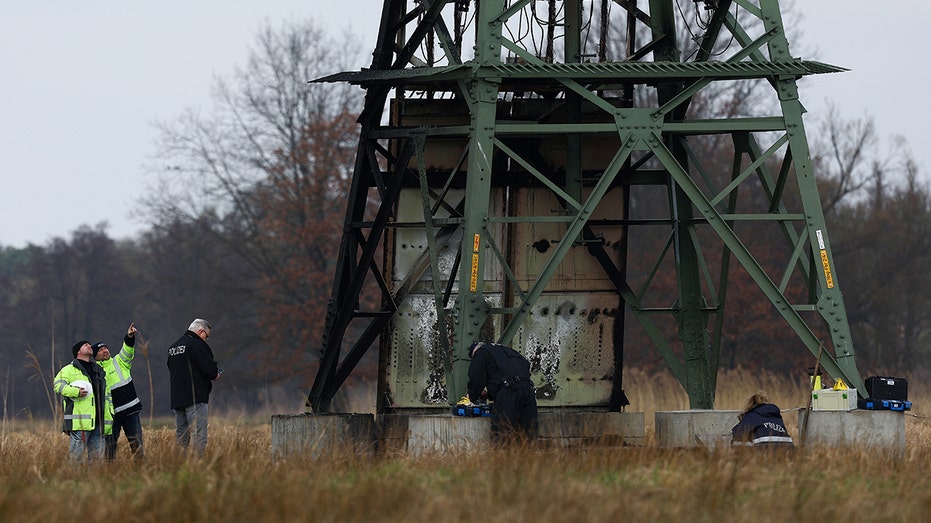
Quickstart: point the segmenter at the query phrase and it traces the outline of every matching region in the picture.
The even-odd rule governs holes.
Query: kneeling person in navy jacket
[[[738,417],[739,422],[732,430],[732,436],[734,444],[747,444],[755,447],[770,448],[794,448],[794,443],[788,433],[781,415],[779,407],[771,403],[764,391],[758,391],[750,397],[744,410]]]

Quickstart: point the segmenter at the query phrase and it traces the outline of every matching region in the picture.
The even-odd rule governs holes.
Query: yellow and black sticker
[[[471,267],[470,288],[470,292],[476,292],[477,286],[479,263],[480,234],[475,233],[473,240],[473,251]]]
[[[824,238],[822,231],[819,228],[815,233],[821,258],[826,284],[828,289],[833,288],[834,284]]]
[[[822,249],[820,252],[823,269],[824,271],[827,288],[829,289],[833,288],[834,284],[827,252],[826,250]]]

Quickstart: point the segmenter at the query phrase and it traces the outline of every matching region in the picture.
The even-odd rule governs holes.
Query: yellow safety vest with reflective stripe
[[[71,382],[78,380],[90,381],[89,377],[80,366],[82,365],[75,360],[60,370],[53,380],[53,390],[63,398],[64,417],[62,429],[64,432],[79,431],[91,431],[97,428],[95,411],[98,407],[98,400],[94,394],[90,393],[84,397],[80,397],[80,388],[72,385]],[[108,435],[112,433],[112,419],[113,411],[109,388],[104,385],[104,402],[102,410],[104,420],[103,429],[103,434]]]
[[[98,362],[105,370],[107,387],[113,406],[114,415],[125,413],[126,414],[137,412],[141,410],[141,401],[136,393],[131,374],[131,368],[134,357],[134,347],[128,345],[124,342],[119,353],[106,360]]]

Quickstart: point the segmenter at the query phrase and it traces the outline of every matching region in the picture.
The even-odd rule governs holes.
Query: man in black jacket
[[[512,437],[535,439],[537,433],[538,417],[535,390],[530,378],[530,364],[521,354],[511,348],[499,344],[484,342],[475,342],[468,348],[471,361],[468,373],[469,378],[467,388],[470,401],[477,402],[482,395],[483,390],[487,389],[487,397],[494,401],[491,412],[491,428],[493,437],[506,439]]]
[[[195,319],[184,334],[168,350],[168,365],[170,373],[170,389],[171,405],[176,417],[176,440],[179,447],[187,449],[191,443],[192,431],[194,448],[197,455],[202,455],[206,448],[208,436],[207,429],[208,403],[213,381],[219,380],[222,371],[218,367],[210,347],[207,343],[211,330],[210,324],[204,319]]]

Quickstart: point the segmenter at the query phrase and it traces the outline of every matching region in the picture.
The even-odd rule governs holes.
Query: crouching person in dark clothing
[[[771,403],[764,391],[758,391],[750,397],[744,410],[738,417],[738,424],[732,428],[732,436],[734,444],[743,444],[757,447],[774,449],[779,448],[794,448],[794,443],[788,433],[781,415],[779,407]]]
[[[492,437],[496,439],[535,439],[537,435],[538,417],[535,390],[530,378],[530,364],[520,353],[508,347],[494,343],[476,342],[469,347],[470,364],[468,374],[468,397],[473,402],[477,402],[482,396],[483,389],[487,389],[488,399],[494,401],[491,411],[491,425]]]

